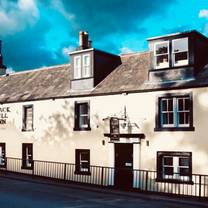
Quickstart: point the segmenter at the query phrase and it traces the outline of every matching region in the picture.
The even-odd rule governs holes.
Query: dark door
[[[115,185],[117,188],[124,189],[129,189],[133,187],[133,144],[115,144]]]

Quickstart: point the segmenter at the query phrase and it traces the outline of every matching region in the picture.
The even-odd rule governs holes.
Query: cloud
[[[70,46],[68,47],[64,47],[62,50],[63,55],[68,57],[70,52],[74,51],[75,49],[75,47],[74,46]]]
[[[0,0],[0,39],[3,39],[3,48],[5,64],[12,67],[15,71],[40,67],[68,62],[68,53],[74,48],[71,46],[77,47],[78,41],[78,33],[81,29],[89,31],[90,37],[93,41],[93,47],[108,51],[113,53],[126,52],[130,52],[130,50],[136,50],[137,40],[141,39],[145,41],[141,34],[144,35],[143,22],[150,17],[159,14],[164,14],[166,8],[177,0],[164,1],[162,5],[160,0],[147,0],[144,2],[137,0],[126,1],[124,0],[97,0],[96,2],[87,0],[9,0]]]
[[[15,73],[15,70],[11,67],[7,67],[6,72],[6,73],[10,74]]]
[[[39,16],[39,11],[36,4],[34,0],[18,0],[17,2],[13,1],[1,0],[0,3],[0,35],[3,36],[10,34],[13,34],[19,31],[24,30],[27,26],[31,26],[32,25],[38,20]]]
[[[124,47],[120,48],[121,55],[122,54],[126,54],[135,52],[133,50],[127,47]]]
[[[208,9],[203,9],[199,11],[199,17],[202,18],[207,18],[208,20]]]

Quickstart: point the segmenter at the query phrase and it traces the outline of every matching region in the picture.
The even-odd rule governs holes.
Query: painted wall
[[[60,162],[75,163],[75,149],[90,149],[91,165],[107,166],[114,167],[114,143],[109,143],[109,139],[103,136],[104,133],[109,133],[109,125],[108,120],[103,121],[103,119],[109,116],[116,116],[121,117],[124,113],[124,106],[126,106],[127,114],[132,122],[134,122],[140,127],[131,129],[134,132],[146,134],[146,139],[140,141],[126,139],[122,139],[121,142],[134,142],[134,168],[156,170],[156,155],[157,151],[188,151],[192,152],[193,173],[199,173],[208,174],[208,140],[207,136],[208,110],[208,88],[197,88],[199,89],[179,90],[173,90],[168,92],[175,93],[193,92],[193,124],[196,131],[186,132],[154,132],[156,107],[155,105],[157,96],[167,92],[167,91],[150,92],[142,93],[114,95],[92,97],[74,98],[39,101],[19,103],[3,104],[0,107],[9,107],[11,112],[7,112],[8,117],[6,124],[0,124],[0,142],[6,142],[6,157],[22,158],[22,143],[33,143],[33,159],[38,160],[55,161]],[[74,123],[74,102],[79,100],[90,101],[91,131],[73,131]],[[22,132],[22,105],[33,104],[34,110],[34,131],[30,132]],[[120,128],[124,132],[128,130]],[[105,145],[102,144],[104,139]]]

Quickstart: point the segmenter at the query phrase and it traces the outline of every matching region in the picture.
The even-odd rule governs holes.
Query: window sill
[[[163,68],[154,68],[148,71],[153,72],[159,71],[170,70],[176,70],[180,68],[187,67],[193,67],[193,65],[187,64],[183,64],[185,65],[175,66],[170,66]]]
[[[90,127],[84,128],[74,127],[74,129],[72,130],[77,131],[91,131],[91,128]]]
[[[154,131],[158,132],[156,131],[195,131],[195,127],[191,126],[192,127],[156,127],[155,126]]]
[[[22,129],[22,132],[33,132],[35,130],[33,129]]]
[[[33,170],[33,167],[21,166],[21,169],[32,170]]]
[[[166,179],[156,178],[156,182],[170,183],[179,184],[188,184],[193,185],[194,183],[194,182],[190,180],[191,181],[184,181],[177,179]]]
[[[79,171],[75,171],[74,174],[79,175],[91,175],[91,172],[85,172]]]

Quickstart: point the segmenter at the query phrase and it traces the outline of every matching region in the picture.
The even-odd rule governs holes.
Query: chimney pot
[[[79,34],[79,49],[83,50],[81,49],[87,49],[88,47],[88,32],[84,31],[80,31]]]

